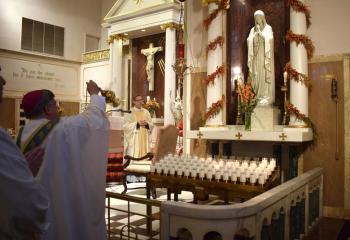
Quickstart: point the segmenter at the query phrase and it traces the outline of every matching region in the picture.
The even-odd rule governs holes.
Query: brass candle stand
[[[284,72],[284,84],[285,85],[281,86],[281,91],[283,92],[284,98],[284,111],[282,121],[282,125],[286,125],[288,124],[288,120],[289,116],[287,107],[289,103],[287,96],[288,88],[287,83],[287,79],[288,75],[287,72]]]
[[[188,69],[191,71],[192,71],[192,67],[186,65],[186,60],[187,59],[179,57],[181,58],[177,58],[174,65],[172,65],[174,71],[177,76],[178,80],[178,87],[181,88],[182,88],[183,84],[183,81],[185,73]]]
[[[239,92],[239,83],[237,78],[235,81],[235,90],[237,97],[237,110],[236,121],[236,125],[243,125],[243,122],[240,109],[241,102],[241,98]]]

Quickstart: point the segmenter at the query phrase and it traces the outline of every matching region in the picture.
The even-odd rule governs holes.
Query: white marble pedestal
[[[269,106],[257,106],[254,110],[254,111],[251,117],[251,130],[254,131],[273,131],[274,129],[274,125],[278,125],[279,116],[280,112],[278,108],[277,107]]]

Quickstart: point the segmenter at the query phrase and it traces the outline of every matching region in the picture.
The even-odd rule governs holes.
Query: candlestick
[[[284,110],[282,122],[282,125],[287,125],[288,119],[287,121],[288,117],[288,113],[287,108],[289,101],[288,103],[287,94],[288,89],[287,85],[288,73],[286,72],[285,71],[283,75],[284,79],[284,84],[285,85],[281,86],[281,91],[283,92],[284,96]]]
[[[235,82],[236,91],[237,99],[237,112],[236,121],[236,125],[242,125],[243,123],[242,117],[240,112],[241,98],[239,92],[239,87],[241,82],[239,77]]]

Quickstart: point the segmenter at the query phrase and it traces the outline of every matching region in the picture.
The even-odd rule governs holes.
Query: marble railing
[[[171,240],[180,239],[192,239],[196,240],[209,239],[222,239],[226,240],[241,239],[282,239],[288,240],[296,239],[300,239],[303,235],[307,235],[309,228],[317,222],[322,213],[323,172],[321,168],[316,168],[301,175],[255,197],[245,202],[229,205],[212,206],[170,201],[163,202],[161,206],[161,239],[167,239]]]

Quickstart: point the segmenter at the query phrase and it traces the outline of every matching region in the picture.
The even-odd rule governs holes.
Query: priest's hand
[[[98,95],[101,89],[100,88],[94,81],[91,80],[85,84],[87,84],[87,90],[90,95]]]
[[[25,154],[25,157],[28,163],[30,169],[34,177],[35,176],[36,176],[39,170],[43,160],[44,153],[44,149],[40,147],[38,147],[34,149]]]

